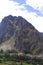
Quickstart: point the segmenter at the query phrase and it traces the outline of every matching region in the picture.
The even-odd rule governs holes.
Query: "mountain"
[[[43,36],[43,32],[40,32],[40,36]]]
[[[0,24],[0,49],[3,49],[5,52],[5,50],[9,50],[13,49],[17,51],[18,52],[28,53],[33,54],[43,54],[43,37],[39,34],[41,33],[37,31],[34,26],[27,21],[22,17],[21,16],[15,17],[17,16],[8,15],[10,16],[4,17],[4,18]]]

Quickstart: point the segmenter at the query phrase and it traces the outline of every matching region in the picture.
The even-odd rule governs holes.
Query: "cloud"
[[[26,4],[28,4],[35,8],[36,9],[41,10],[41,8],[43,5],[43,0],[26,0]]]
[[[26,9],[30,12],[33,12],[34,13],[35,11],[36,15],[41,16],[43,16],[42,12],[38,10],[33,8],[32,6],[26,4],[24,5]]]
[[[4,16],[10,15],[9,14],[13,15],[17,15],[19,14],[15,14],[19,11],[21,11],[21,9],[24,10],[25,9],[23,5],[19,5],[19,3],[8,0],[0,0],[0,11],[1,13],[0,18],[0,22],[1,20]]]

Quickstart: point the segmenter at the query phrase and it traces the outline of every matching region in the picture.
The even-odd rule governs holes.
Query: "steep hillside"
[[[24,53],[37,54],[43,54],[43,36],[42,38],[38,31],[34,28],[35,27],[23,18],[21,16],[17,16],[19,17],[8,15],[10,16],[5,17],[2,21],[0,25],[0,49],[4,49],[4,50],[10,49],[14,49],[18,51],[18,50]],[[4,48],[4,47],[5,47],[6,48]]]

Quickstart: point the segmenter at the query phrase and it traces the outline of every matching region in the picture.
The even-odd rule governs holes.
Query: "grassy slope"
[[[17,51],[18,52],[20,51],[14,47],[15,41],[15,35],[13,35],[10,39],[6,41],[1,44],[0,45],[0,50],[1,48],[5,50],[9,48],[9,49],[13,49]]]
[[[31,64],[25,63],[27,62],[22,62],[23,63],[21,64],[21,62],[16,62],[11,61],[7,61],[5,62],[0,63],[0,65],[33,65],[34,64],[29,63]]]

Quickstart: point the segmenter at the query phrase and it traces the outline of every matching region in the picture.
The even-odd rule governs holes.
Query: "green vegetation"
[[[0,65],[32,65],[34,64],[30,63],[25,62],[27,61],[21,60],[20,59],[17,55],[13,56],[14,55],[10,56],[9,53],[2,53],[4,54],[0,54]]]
[[[4,62],[0,63],[0,65],[34,65],[30,63],[31,64],[29,64],[25,62],[21,62],[23,63],[19,62],[9,61]]]
[[[11,52],[7,51],[5,52],[1,51],[0,54],[0,65],[38,65],[36,64],[41,65],[43,65],[43,60],[39,59],[33,59],[32,61],[32,59],[22,55],[23,56],[18,55],[15,51],[15,53],[10,51]]]

